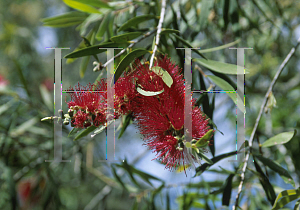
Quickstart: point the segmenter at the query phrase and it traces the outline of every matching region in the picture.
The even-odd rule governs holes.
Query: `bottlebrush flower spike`
[[[72,113],[71,121],[75,126],[79,128],[88,127],[92,125],[92,124],[97,127],[105,123],[106,119],[106,113],[107,91],[106,93],[107,84],[106,79],[102,79],[96,83],[98,84],[88,84],[87,86],[83,86],[78,83],[78,86],[75,86],[75,91],[71,86],[68,90],[68,93],[71,97],[71,101],[68,101],[69,113]]]
[[[134,83],[134,77],[124,72],[123,76],[119,78],[115,85],[115,97],[114,101],[115,107],[116,117],[117,119],[120,115],[124,115],[128,114],[133,111],[134,107],[134,105],[133,101],[134,101],[137,94]]]
[[[157,153],[157,159],[160,159],[162,163],[166,164],[166,168],[172,170],[181,164],[186,165],[198,158],[189,153],[185,147],[184,130],[184,79],[178,66],[175,66],[166,56],[160,59],[155,64],[168,72],[171,76],[173,80],[173,84],[169,87],[165,84],[159,76],[149,70],[148,64],[143,65],[139,62],[137,62],[135,74],[136,76],[136,83],[146,90],[149,91],[157,91],[163,88],[164,92],[155,96],[150,96],[138,95],[135,100],[136,104],[134,114],[138,126],[146,144],[150,149]],[[198,107],[194,107],[195,101],[194,99],[192,102],[192,139],[198,140],[209,131],[208,121]]]

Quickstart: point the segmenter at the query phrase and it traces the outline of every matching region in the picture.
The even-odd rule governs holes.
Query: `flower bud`
[[[64,125],[68,125],[69,124],[69,120],[66,118],[65,118],[63,123]]]
[[[68,111],[68,113],[71,119],[73,117],[74,109],[73,111],[72,106]]]
[[[85,129],[86,128],[92,125],[91,124],[89,121],[85,121],[84,124]]]

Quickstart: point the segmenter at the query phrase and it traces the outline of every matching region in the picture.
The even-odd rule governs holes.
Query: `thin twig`
[[[159,43],[160,39],[160,34],[162,30],[162,24],[164,20],[165,11],[166,7],[166,0],[162,0],[162,4],[160,16],[159,22],[157,28],[157,33],[155,45],[154,47],[150,61],[150,62],[149,68],[150,70],[153,65],[153,61],[155,56],[156,50],[157,52],[157,47]]]
[[[126,52],[126,50],[131,48],[136,44],[156,32],[156,29],[155,29],[151,31],[146,33],[141,37],[135,40],[126,48],[120,51],[119,53],[109,60],[104,64],[98,63],[96,67],[97,67],[95,71],[98,71],[102,69],[107,67],[108,64],[114,61],[114,59],[120,56],[125,52]]]
[[[257,128],[262,115],[264,108],[266,105],[268,97],[274,86],[276,82],[284,68],[287,64],[295,52],[300,43],[300,36],[298,40],[297,39],[297,44],[293,47],[280,66],[269,87],[268,91],[267,91],[260,109],[260,111],[257,118],[252,132],[249,141],[249,148],[251,148],[247,151],[244,163],[242,170],[241,179],[238,189],[238,195],[237,193],[235,204],[232,209],[234,210],[236,209],[238,205],[239,199],[242,189],[243,184],[245,179],[245,174],[248,162],[250,156],[250,152],[252,147],[253,142],[255,133],[256,133]]]

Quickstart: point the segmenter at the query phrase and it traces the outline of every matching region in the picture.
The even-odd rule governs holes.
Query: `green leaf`
[[[156,92],[150,91],[146,91],[142,89],[139,87],[137,87],[137,92],[145,96],[153,96],[161,94],[163,91],[164,93],[164,89],[163,89],[160,91]]]
[[[126,158],[122,164],[123,165],[116,164],[116,166],[120,167],[126,170],[128,173],[132,181],[138,186],[140,185],[138,184],[133,176],[133,174],[135,174],[137,175],[152,186],[152,184],[149,180],[151,179],[156,180],[163,182],[163,181],[158,178],[146,173],[139,170],[128,164]]]
[[[239,150],[240,152],[243,148],[247,148],[249,145],[249,144],[248,140],[245,140],[243,144],[240,146]]]
[[[230,64],[206,59],[208,60],[203,59],[196,58],[192,59],[197,62],[203,66],[213,71],[214,71],[225,74],[231,74],[236,75],[237,73],[237,65]],[[250,72],[246,69],[245,72],[246,74]]]
[[[232,180],[235,174],[230,174],[226,180],[224,184],[224,189],[222,199],[222,205],[229,206],[232,190]]]
[[[132,18],[123,24],[118,30],[118,32],[123,31],[131,27],[137,26],[139,23],[147,21],[152,19],[156,19],[158,17],[154,15],[140,15],[142,16],[137,16],[133,18]]]
[[[123,182],[117,173],[114,167],[112,166],[111,166],[113,173],[113,174],[117,181],[124,189],[128,191],[128,190]]]
[[[253,154],[256,158],[260,160],[263,164],[267,166],[274,171],[280,175],[286,183],[291,184],[294,188],[295,186],[295,184],[293,179],[287,170],[280,166],[279,164],[272,160],[268,158],[266,158],[260,155]]]
[[[162,79],[166,85],[170,88],[173,83],[173,80],[169,73],[164,69],[158,66],[155,66],[151,68],[151,72],[152,71],[162,78]]]
[[[106,128],[105,124],[104,126],[103,124],[102,126],[98,128],[95,130],[93,135],[91,136],[93,137],[98,134],[99,134],[105,130]],[[108,127],[112,122],[114,121],[110,121],[108,124]]]
[[[229,48],[230,47],[237,44],[241,41],[241,39],[237,39],[236,41],[223,45],[217,47],[201,50],[199,50],[199,52],[204,53],[206,53],[220,50]]]
[[[74,139],[75,140],[77,140],[88,135],[89,134],[97,128],[96,126],[92,126],[88,127],[87,129],[85,129],[78,134]]]
[[[197,141],[195,145],[196,145],[196,147],[200,148],[205,147],[211,138],[213,134],[214,130],[212,129],[210,129],[206,134]]]
[[[235,104],[237,103],[237,107],[239,108],[241,112],[244,112],[244,106],[243,99],[237,94],[234,92],[233,94],[234,89],[229,83],[219,77],[211,75],[207,75],[214,83],[222,89],[222,91],[226,91],[226,94],[232,99]]]
[[[298,200],[295,205],[294,210],[299,210],[300,208],[300,200]]]
[[[88,16],[87,14],[81,12],[75,11],[73,12],[69,12],[62,15],[55,16],[47,18],[41,19],[41,21],[45,24],[43,24],[44,26],[57,27],[65,27],[74,25],[82,23]]]
[[[162,28],[161,34],[166,34],[173,33],[180,34],[180,31],[173,29],[166,29]]]
[[[214,164],[223,159],[230,156],[236,155],[236,154],[240,152],[233,151],[233,152],[226,153],[215,157],[210,160],[214,163],[212,164]],[[204,164],[203,164],[200,166],[196,168],[196,173],[194,177],[201,175],[205,170],[211,166],[212,165],[210,165],[206,163]]]
[[[209,165],[213,165],[215,163],[205,155],[204,154],[200,152],[201,153],[197,153],[199,157],[209,164]]]
[[[99,8],[103,8],[112,9],[112,7],[107,4],[107,3],[100,0],[72,0],[83,4],[84,4],[97,7]]]
[[[115,14],[113,11],[110,16],[110,19],[108,21],[107,29],[106,31],[108,38],[109,39],[114,36],[114,24]]]
[[[214,1],[212,0],[202,0],[201,3],[200,22],[199,20],[200,30],[204,29],[207,23],[207,21],[210,11],[212,8],[214,4]]]
[[[76,58],[85,56],[94,55],[101,53],[106,51],[106,49],[98,49],[101,48],[107,48],[118,47],[117,43],[107,42],[105,43],[101,43],[101,44],[88,47],[75,51],[66,55],[64,58]]]
[[[116,83],[118,79],[122,74],[123,72],[135,58],[139,57],[149,52],[148,50],[142,49],[136,49],[126,55],[121,61],[115,71],[115,75],[114,80]],[[112,85],[114,85],[113,83]]]
[[[68,137],[74,136],[77,132],[83,129],[84,128],[75,128],[75,127],[69,132]]]
[[[284,144],[288,142],[292,139],[295,134],[296,136],[296,130],[293,131],[287,132],[285,132],[281,133],[274,136],[264,142],[261,146],[264,147],[268,147],[280,144]]]
[[[285,190],[280,193],[279,194],[276,199],[274,204],[272,208],[272,210],[277,210],[281,208],[290,202],[294,200],[299,198],[300,196],[300,188],[297,189]]]
[[[34,117],[26,121],[11,131],[10,134],[12,137],[16,137],[21,135],[29,129],[39,121],[38,117]]]
[[[110,19],[111,19],[111,14],[113,13],[109,12],[104,16],[96,34],[96,39],[99,40],[103,39],[103,37],[107,29],[108,24]]]
[[[131,33],[126,33],[121,35],[115,36],[110,38],[111,41],[115,43],[129,43],[127,42],[138,37],[143,33],[141,32],[129,32]]]
[[[83,57],[81,61],[80,68],[80,78],[83,78],[85,74],[88,64],[90,60],[90,56],[85,56],[87,57]]]
[[[94,40],[93,38],[94,32],[94,31],[92,28],[89,33],[88,33],[86,37],[82,37],[83,39],[79,44],[74,50],[73,52],[78,51],[80,49],[82,49],[88,47],[90,47],[86,45],[88,44],[92,45],[91,44],[88,40],[91,40],[92,44]],[[78,58],[68,58],[66,61],[67,64],[69,64],[75,61]],[[99,60],[97,56],[95,55],[94,54],[95,59],[99,62]]]
[[[175,36],[177,40],[181,41],[183,44],[190,48],[193,48],[195,48],[191,46],[193,45],[190,44],[185,40],[179,36],[175,34],[172,35]],[[192,51],[196,52],[196,53],[205,59],[207,59],[204,55],[197,50],[196,49],[192,49]]]
[[[16,101],[13,99],[8,102],[0,106],[0,115],[1,115],[9,109]]]
[[[259,174],[259,180],[266,194],[268,200],[270,201],[271,205],[273,205],[276,199],[276,195],[272,185],[271,184],[268,179],[268,178],[263,172],[261,168],[256,161],[254,157],[254,163],[256,170]]]
[[[64,3],[70,7],[74,9],[89,13],[100,13],[101,15],[101,12],[96,9],[95,8],[83,3],[73,0],[63,0]]]
[[[131,114],[127,114],[129,115],[126,115],[125,120],[122,126],[122,128],[118,137],[119,140],[123,134],[130,123],[132,119],[132,115]]]

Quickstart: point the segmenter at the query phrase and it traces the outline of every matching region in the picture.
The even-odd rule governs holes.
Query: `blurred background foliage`
[[[152,167],[149,173],[144,172],[153,158],[143,146],[139,134],[135,134],[134,126],[129,125],[121,138],[117,140],[116,155],[120,160],[116,163],[100,163],[96,161],[105,158],[105,133],[99,135],[94,139],[87,137],[75,141],[67,135],[71,130],[70,126],[63,126],[63,157],[71,163],[45,163],[44,160],[53,158],[53,123],[39,121],[44,117],[53,115],[53,50],[46,50],[45,47],[70,47],[71,51],[63,50],[63,56],[70,54],[68,59],[63,58],[63,89],[76,85],[79,80],[81,84],[93,83],[101,72],[93,72],[95,58],[90,51],[85,51],[77,58],[72,58],[72,51],[86,48],[87,44],[81,37],[85,37],[93,46],[109,42],[117,43],[119,47],[126,48],[137,38],[138,42],[115,60],[115,67],[132,49],[141,48],[151,51],[155,32],[141,40],[142,35],[157,28],[161,7],[161,1],[98,1],[78,0],[52,1],[24,0],[8,1],[0,0],[0,140],[0,209],[155,209],[230,209],[234,202],[240,178],[241,163],[244,157],[243,153],[239,155],[239,162],[231,162],[226,169],[215,163],[208,172],[205,164],[198,168],[194,179],[195,170],[191,169],[186,176],[175,172],[164,172],[163,167],[158,169]],[[191,54],[193,58],[201,58],[201,52],[208,59],[232,64],[236,64],[236,50],[230,50],[228,45],[216,51],[212,49],[232,42],[232,47],[250,47],[254,50],[245,50],[245,66],[250,72],[245,76],[246,130],[246,140],[249,138],[265,93],[279,66],[300,37],[299,1],[289,0],[209,0],[167,1],[166,13],[162,28],[171,30],[163,32],[158,48],[159,53],[166,54],[183,69],[184,65],[184,52],[175,48],[182,47],[201,47],[200,52]],[[268,159],[258,158],[253,162],[250,158],[242,195],[239,204],[242,209],[271,209],[275,198],[284,190],[295,190],[287,193],[290,200],[295,200],[284,206],[289,209],[293,208],[300,194],[297,190],[300,179],[300,139],[299,132],[285,144],[268,147],[260,147],[263,142],[279,133],[300,130],[300,74],[299,51],[298,49],[280,76],[272,92],[276,100],[276,107],[264,114],[256,132],[252,154],[259,154]],[[224,153],[218,143],[235,145],[233,140],[225,136],[230,131],[235,139],[236,112],[235,105],[228,96],[224,97],[219,94],[194,94],[203,110],[225,134],[215,138],[210,150],[214,159]],[[236,75],[220,73],[201,66],[201,74],[193,61],[193,89],[205,90],[213,83],[203,75],[214,75],[228,82],[232,87],[236,88]],[[121,32],[120,27],[129,20],[140,15],[147,15],[147,20],[137,24],[129,23],[129,27]],[[126,127],[126,122],[133,123],[125,118],[117,122],[119,130]],[[284,183],[279,175],[285,178],[293,178],[295,186]],[[106,61],[106,53],[99,53],[97,58],[103,65]],[[218,110],[229,121],[218,120],[214,114]],[[206,179],[206,173],[221,175],[212,181]],[[276,168],[269,160],[276,161],[280,166]],[[115,37],[129,32],[125,38]],[[67,15],[54,19],[50,17],[66,14]],[[244,140],[238,140],[238,149],[242,144]],[[149,61],[150,52],[143,57]],[[63,102],[63,109],[67,112],[67,106]],[[154,177],[155,172],[163,175]],[[78,8],[74,2],[81,3]],[[291,197],[294,192],[297,196]]]

